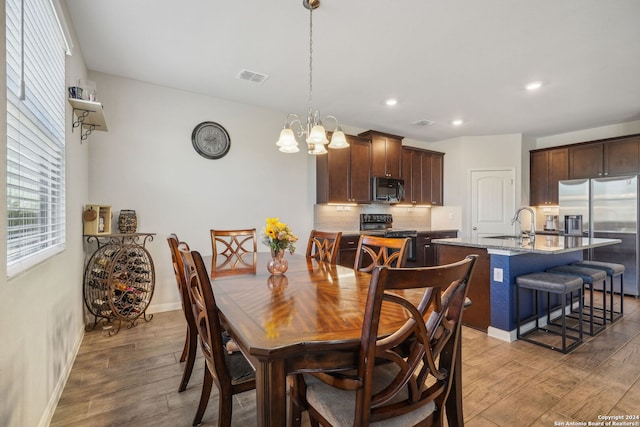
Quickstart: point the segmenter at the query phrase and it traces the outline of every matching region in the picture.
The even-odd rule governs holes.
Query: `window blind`
[[[7,114],[7,272],[11,276],[64,249],[65,239],[65,103],[66,99],[65,76],[65,44],[61,34],[60,27],[50,0],[6,0]],[[20,99],[22,81],[24,81],[24,99]]]

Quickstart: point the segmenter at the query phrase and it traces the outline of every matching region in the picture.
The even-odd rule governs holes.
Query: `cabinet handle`
[[[348,243],[349,245],[353,245],[356,243],[353,241],[349,241]]]

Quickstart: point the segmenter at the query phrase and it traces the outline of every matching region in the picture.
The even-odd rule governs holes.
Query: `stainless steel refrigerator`
[[[625,264],[624,283],[624,293],[628,295],[639,296],[640,292],[637,275],[640,259],[638,255],[640,247],[640,241],[638,237],[638,217],[639,209],[638,176],[629,176],[559,181],[559,215],[562,222],[560,229],[564,229],[564,215],[583,215],[583,234],[588,237],[621,239],[621,244],[590,249],[585,255],[586,259]]]

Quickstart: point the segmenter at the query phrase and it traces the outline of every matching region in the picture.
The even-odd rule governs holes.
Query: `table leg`
[[[283,360],[260,360],[256,368],[256,392],[257,414],[257,425],[261,427],[273,426],[276,427],[286,425],[286,377],[285,364]]]

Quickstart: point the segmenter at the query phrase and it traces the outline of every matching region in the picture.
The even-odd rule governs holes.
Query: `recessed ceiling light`
[[[464,123],[462,119],[454,119],[456,120],[452,120],[451,124],[454,126],[459,126],[463,124]]]
[[[533,81],[535,82],[531,82],[526,85],[525,88],[528,91],[534,91],[540,89],[542,86],[542,82],[540,81]]]
[[[397,99],[387,99],[385,102],[387,106],[395,106],[397,103],[398,102]]]

